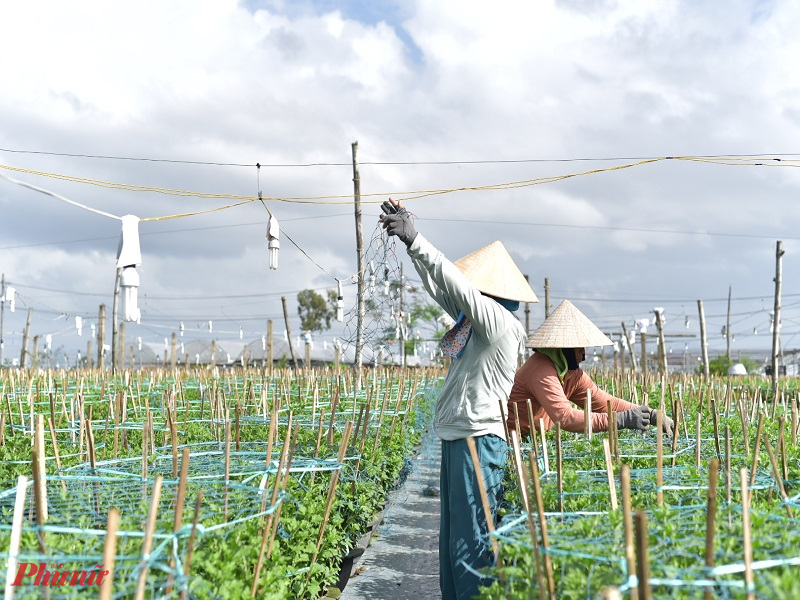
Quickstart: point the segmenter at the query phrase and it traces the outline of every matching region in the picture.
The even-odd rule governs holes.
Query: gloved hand
[[[674,423],[672,419],[667,416],[666,414],[662,413],[662,428],[664,433],[671,437],[673,436]],[[658,411],[654,410],[650,414],[649,421],[651,426],[656,427],[657,425],[657,419]]]
[[[617,424],[618,429],[630,429],[643,431],[647,430],[650,424],[651,412],[649,406],[644,406],[636,407],[616,414]]]
[[[384,214],[380,216],[380,221],[390,236],[397,236],[408,248],[417,236],[417,232],[411,221],[410,215],[401,204],[390,199],[382,204],[382,209]]]

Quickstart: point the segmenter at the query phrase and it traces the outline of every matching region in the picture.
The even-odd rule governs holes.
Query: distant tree
[[[332,290],[328,290],[327,297],[327,302],[324,297],[312,290],[307,289],[298,293],[297,297],[298,307],[298,313],[301,319],[301,330],[319,333],[329,329],[336,314],[336,292]]]
[[[742,363],[745,367],[748,374],[753,374],[758,373],[760,368],[757,362],[745,356],[740,356],[739,358],[729,360],[726,355],[721,355],[709,360],[709,371],[711,375],[720,375],[724,376],[728,374],[729,367],[733,364]],[[702,365],[697,370],[700,374],[702,371]]]

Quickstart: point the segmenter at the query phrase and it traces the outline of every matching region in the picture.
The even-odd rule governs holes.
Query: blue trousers
[[[470,600],[477,595],[480,585],[491,585],[493,578],[476,574],[481,569],[494,565],[494,558],[491,544],[488,539],[488,528],[475,472],[466,440],[460,439],[452,441],[442,441],[442,453],[440,479],[441,509],[439,548],[440,570],[440,587],[443,600]],[[505,462],[508,449],[507,442],[494,434],[474,438],[490,507],[494,515],[498,503],[502,498]]]

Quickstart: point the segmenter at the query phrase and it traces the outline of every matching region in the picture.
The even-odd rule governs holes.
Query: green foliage
[[[310,289],[306,289],[299,292],[297,296],[298,312],[301,319],[301,327],[303,331],[320,332],[328,330],[336,314],[336,293],[332,290],[328,290],[328,297],[327,301],[318,293]]]
[[[728,360],[727,355],[721,355],[709,360],[709,371],[711,375],[727,376],[729,367],[733,364],[742,363],[745,367],[748,374],[758,374],[761,370],[760,364],[746,356],[741,356],[734,360]],[[697,370],[698,374],[702,373],[704,367],[700,366]]]

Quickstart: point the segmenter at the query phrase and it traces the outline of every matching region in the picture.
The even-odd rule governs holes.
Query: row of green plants
[[[627,598],[630,587],[637,588],[636,573],[627,570],[620,473],[622,465],[630,466],[631,510],[646,513],[649,578],[652,598],[705,598],[707,589],[714,598],[750,598],[791,599],[800,597],[800,503],[797,498],[800,481],[800,450],[797,440],[796,391],[785,384],[775,400],[764,379],[716,379],[707,384],[700,379],[667,380],[663,396],[667,415],[679,412],[677,442],[663,436],[662,486],[658,488],[657,433],[618,432],[619,457],[612,453],[612,468],[619,508],[613,510],[603,441],[616,448],[608,433],[586,435],[561,432],[561,494],[556,471],[556,431],[547,432],[550,472],[544,473],[541,440],[537,440],[538,471],[549,544],[545,549],[535,502],[532,508],[536,537],[534,541],[521,506],[519,482],[511,462],[507,471],[506,504],[498,528],[499,558],[481,600],[550,598],[545,570],[547,558],[552,565],[554,597],[593,600],[615,588]],[[752,486],[748,480],[754,588],[747,590],[744,575],[744,539],[740,469],[746,467],[750,475],[758,446],[758,461]],[[603,382],[623,397],[647,398],[652,407],[662,405],[662,383],[620,379]],[[709,479],[716,482],[713,551],[713,567],[706,566],[706,528]],[[700,449],[697,453],[697,418],[700,414]],[[766,447],[768,443],[775,459],[776,474]],[[718,461],[718,469],[711,472],[712,459]],[[535,496],[533,485],[529,491],[532,504]]]
[[[361,392],[354,398],[352,378],[331,381],[328,375],[273,373],[254,371],[223,379],[160,376],[154,383],[130,372],[113,379],[100,376],[102,384],[63,382],[53,404],[47,399],[48,387],[40,380],[39,395],[33,393],[34,411],[53,417],[61,461],[60,473],[52,456],[49,432],[46,436],[50,517],[44,527],[36,527],[33,509],[26,510],[20,560],[40,560],[84,569],[101,558],[106,510],[114,505],[121,510],[118,566],[114,589],[115,597],[129,597],[139,572],[143,530],[156,472],[164,476],[154,547],[164,540],[162,556],[151,559],[147,581],[148,594],[160,597],[250,598],[266,521],[278,520],[268,559],[264,558],[257,585],[258,598],[317,598],[338,580],[341,559],[373,525],[391,491],[402,481],[427,421],[438,376],[381,371],[365,377]],[[8,548],[13,500],[12,489],[19,475],[31,476],[31,434],[20,421],[7,417],[0,453],[0,548]],[[90,409],[96,456],[95,468],[86,462],[86,442],[79,453],[79,422],[67,419],[70,404],[58,395],[81,389],[85,415]],[[173,532],[177,482],[170,471],[173,434],[179,450],[190,448],[189,475],[180,533]],[[261,514],[262,503],[276,488],[281,453],[286,439],[292,439],[293,468],[274,505],[267,501],[267,514]],[[31,381],[5,382],[5,403],[9,413],[31,388]],[[141,482],[142,438],[149,430],[155,438],[156,452],[146,451],[149,480]],[[190,530],[198,492],[203,493],[194,543],[190,545]],[[127,420],[122,424],[114,394],[128,393]],[[351,433],[341,464],[337,457],[349,420]],[[29,586],[18,591],[17,598],[36,597],[41,590]],[[271,469],[264,453],[273,423]],[[70,597],[81,592],[61,587],[54,597]],[[188,580],[181,575],[191,547],[191,566]],[[145,424],[145,400],[153,418],[152,430]],[[226,439],[223,408],[231,420]],[[222,467],[226,459],[231,467],[227,481]],[[318,393],[309,394],[312,380]],[[329,504],[329,490],[336,485]]]

